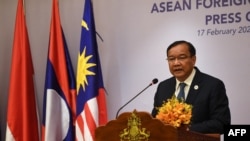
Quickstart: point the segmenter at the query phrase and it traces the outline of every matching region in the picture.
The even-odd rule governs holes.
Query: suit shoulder
[[[220,84],[224,85],[224,82],[220,79],[219,78],[206,73],[202,73],[201,71],[200,75],[203,81],[204,81],[208,83],[213,83],[215,85]]]
[[[223,82],[220,78],[214,76],[207,73],[205,73],[201,71],[196,67],[196,77],[199,78],[203,79],[207,81],[220,82],[224,83]]]
[[[171,78],[168,78],[160,82],[160,84],[169,84],[175,82],[175,78],[173,77],[169,77]]]

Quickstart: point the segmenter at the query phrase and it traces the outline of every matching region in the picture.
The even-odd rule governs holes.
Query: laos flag
[[[45,84],[43,106],[42,133],[42,141],[74,141],[75,137],[75,129],[74,124],[76,104],[75,99],[76,95],[75,86],[75,77],[66,43],[60,21],[58,4],[58,0],[53,0],[52,11],[52,15],[50,27],[49,45],[47,61],[46,72]]]

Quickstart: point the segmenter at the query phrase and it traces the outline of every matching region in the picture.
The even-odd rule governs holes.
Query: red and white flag
[[[12,57],[10,77],[9,94],[8,100],[7,119],[6,137],[6,141],[39,141],[39,123],[37,109],[36,99],[33,78],[34,72],[32,59],[29,42],[27,29],[25,20],[25,16],[23,6],[23,0],[18,0],[15,28],[14,35],[14,39],[12,53]]]

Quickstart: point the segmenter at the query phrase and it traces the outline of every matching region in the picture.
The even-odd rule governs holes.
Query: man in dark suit
[[[167,48],[167,59],[170,72],[174,76],[159,83],[154,99],[154,107],[152,111],[152,116],[156,118],[157,112],[158,114],[157,108],[162,106],[163,102],[170,98],[174,95],[177,97],[180,90],[179,85],[180,83],[184,82],[186,85],[184,90],[185,94],[184,98],[185,102],[192,105],[192,116],[190,125],[189,130],[198,132],[203,133],[216,133],[223,134],[224,129],[224,125],[229,125],[231,122],[231,118],[228,99],[224,83],[219,79],[209,75],[201,72],[195,65],[196,59],[196,51],[193,45],[186,41],[181,40],[173,43]]]

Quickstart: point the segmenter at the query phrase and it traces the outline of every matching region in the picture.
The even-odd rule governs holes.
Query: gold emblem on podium
[[[148,141],[149,135],[150,137],[150,132],[145,130],[147,129],[145,128],[141,128],[141,119],[133,112],[129,118],[128,119],[128,124],[127,128],[123,129],[123,130],[120,134],[120,141]]]

